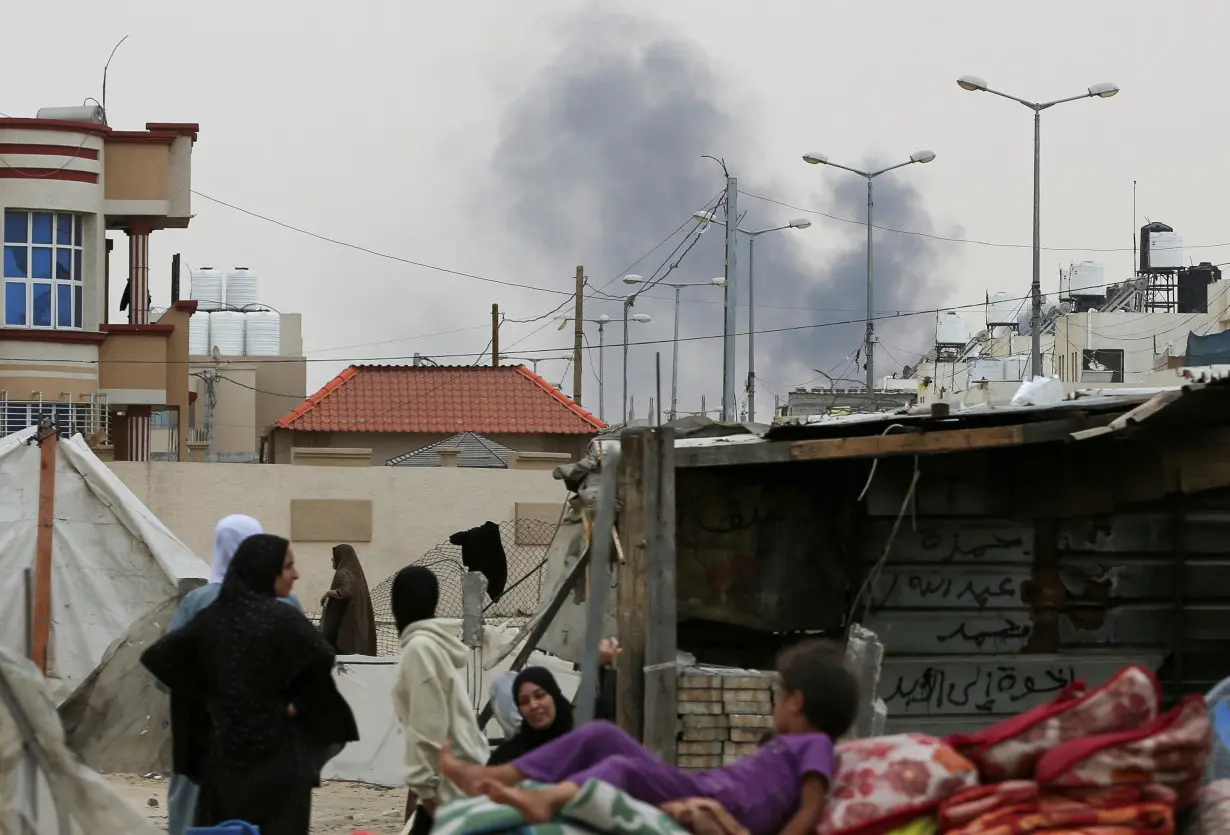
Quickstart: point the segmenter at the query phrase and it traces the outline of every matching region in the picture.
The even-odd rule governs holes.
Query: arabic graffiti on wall
[[[954,524],[900,536],[893,545],[890,559],[894,562],[953,563],[1008,562],[1031,563],[1033,554],[1033,532],[1027,528],[1006,527],[982,528],[958,524]],[[881,554],[891,526],[879,525],[868,541],[866,556],[869,560],[877,559]]]
[[[885,699],[890,715],[897,713],[929,714],[940,713],[1015,713],[1051,698],[1077,679],[1074,668],[1066,665],[1049,665],[1041,666],[1012,663],[955,663],[938,666],[927,666],[919,671],[900,674],[885,681],[888,688]]]
[[[951,569],[904,569],[889,566],[876,582],[872,597],[872,609],[899,607],[979,609],[1021,606],[1020,586],[1030,578],[1027,570],[996,569],[991,571],[958,573]]]

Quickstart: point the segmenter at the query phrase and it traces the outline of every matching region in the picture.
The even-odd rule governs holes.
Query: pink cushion
[[[1036,762],[1046,751],[1066,741],[1094,734],[1111,733],[1140,726],[1157,718],[1162,700],[1161,687],[1153,673],[1143,666],[1127,666],[1099,688],[1088,690],[1082,680],[1072,683],[1052,701],[978,732],[970,734],[952,734],[946,741],[981,769],[985,781],[1033,779]]]
[[[850,741],[837,745],[838,765],[823,820],[818,829],[819,835],[882,835],[923,815],[932,813],[943,799],[977,784],[978,772],[973,764],[939,739],[921,734],[903,734]]]
[[[1178,795],[1180,807],[1193,801],[1201,783],[1211,755],[1212,727],[1203,695],[1194,695],[1186,698],[1172,711],[1143,726],[1129,730],[1075,739],[1053,748],[1039,759],[1036,771],[1038,783],[1046,786],[1077,787],[1158,783],[1173,789]]]

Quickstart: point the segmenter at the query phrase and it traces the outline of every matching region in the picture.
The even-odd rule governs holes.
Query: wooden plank
[[[646,457],[644,469],[646,510],[645,595],[645,622],[647,626],[644,669],[644,745],[668,765],[675,763],[678,715],[677,622],[675,491],[674,430],[668,427],[653,429],[644,450]]]
[[[867,457],[883,457],[899,455],[946,453],[1015,446],[1061,440],[1082,428],[1083,421],[1057,420],[1036,423],[984,428],[939,430],[920,433],[909,433],[863,437],[797,441],[791,443],[791,461],[830,460]]]
[[[618,660],[616,686],[616,712],[618,725],[636,739],[642,740],[644,727],[644,673],[646,650],[646,517],[645,472],[649,433],[648,428],[638,427],[625,430],[620,439],[621,459],[619,475],[619,493],[621,504],[619,525],[624,561],[619,570],[617,593],[617,612],[618,634],[623,650]],[[587,636],[587,640],[595,640],[594,636]]]
[[[679,448],[674,452],[677,468],[688,468],[787,463],[791,461],[790,443],[783,441],[764,441],[750,442],[724,444],[716,443],[703,446],[687,446]]]
[[[33,597],[33,630],[32,641],[33,659],[43,674],[47,675],[49,671],[49,651],[52,623],[52,602],[51,598],[55,492],[58,434],[54,428],[41,428],[40,433],[40,470]]]

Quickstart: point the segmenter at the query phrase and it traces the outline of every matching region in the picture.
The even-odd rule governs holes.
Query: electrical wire
[[[1032,249],[1032,244],[1007,243],[940,235],[912,230],[906,230],[872,224],[872,228],[887,232],[924,238],[938,241],[996,248],[1025,249]],[[774,204],[797,211],[824,217],[831,220],[866,228],[866,221],[846,218],[817,210],[805,208],[772,198],[740,190],[739,194],[755,199]],[[1044,247],[1040,250],[1056,252],[1125,252],[1136,251],[1133,247]],[[1230,246],[1230,241],[1212,244],[1185,244],[1181,247],[1158,247],[1157,251],[1164,249],[1210,249]]]

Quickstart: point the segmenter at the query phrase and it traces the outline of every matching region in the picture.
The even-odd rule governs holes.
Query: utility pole
[[[497,303],[493,303],[491,312],[492,320],[492,337],[491,341],[492,347],[492,367],[499,367],[500,361],[499,332],[499,308]]]
[[[734,421],[736,412],[734,383],[735,371],[735,336],[737,329],[737,228],[738,224],[737,199],[738,191],[737,178],[727,176],[725,204],[726,230],[725,286],[724,307],[723,379],[721,417],[722,421]]]
[[[585,282],[584,267],[577,265],[576,273],[573,369],[573,399],[575,404],[580,406],[582,402],[583,377],[582,370],[583,329],[584,325],[583,310],[583,294]]]

